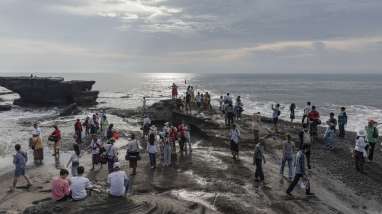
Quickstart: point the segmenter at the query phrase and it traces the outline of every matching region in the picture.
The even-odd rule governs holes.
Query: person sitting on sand
[[[281,165],[280,172],[281,176],[284,176],[284,171],[285,163],[288,162],[288,168],[289,168],[288,172],[288,176],[289,180],[292,180],[293,168],[292,170],[293,155],[294,147],[291,141],[291,137],[288,133],[286,136],[286,140],[287,141],[283,142],[283,153]]]
[[[277,131],[278,133],[278,125],[279,117],[281,113],[280,108],[280,104],[276,104],[276,106],[274,106],[273,103],[271,107],[273,112],[272,115],[273,123],[273,127],[276,133]]]
[[[70,178],[69,183],[70,183],[71,195],[72,199],[76,201],[85,199],[88,196],[87,191],[92,189],[94,187],[93,186],[89,179],[83,176],[84,172],[84,168],[83,166],[79,166],[77,169],[77,174],[79,175]]]
[[[26,164],[28,160],[28,158],[27,153],[21,150],[21,148],[20,144],[16,144],[15,147],[16,153],[13,157],[13,164],[15,165],[15,169],[14,176],[13,185],[10,190],[10,192],[13,192],[15,190],[19,177],[23,176],[27,183],[27,188],[28,188],[32,185],[30,180],[26,175]]]
[[[236,125],[234,123],[230,132],[229,136],[230,138],[230,145],[231,149],[232,157],[234,160],[238,160],[239,158],[239,146],[240,136],[240,132]]]
[[[73,149],[74,151],[69,160],[66,166],[67,169],[71,163],[71,174],[72,176],[76,176],[77,174],[77,169],[79,165],[80,157],[80,149],[78,145],[79,144],[73,144]]]
[[[71,195],[70,186],[69,180],[67,178],[69,174],[69,173],[66,169],[62,169],[61,168],[59,177],[54,177],[52,181],[51,195],[53,200],[56,201],[64,201],[70,198]]]
[[[260,182],[264,182],[264,176],[263,169],[262,165],[266,163],[266,160],[264,154],[264,150],[263,141],[261,140],[256,144],[253,159],[253,163],[256,167],[255,176],[255,181]]]
[[[354,154],[353,154],[355,161],[355,167],[357,171],[361,173],[365,173],[364,171],[364,167],[365,157],[367,157],[366,146],[367,146],[366,139],[366,134],[365,130],[360,130],[357,134],[355,147],[354,150]]]
[[[120,169],[120,164],[119,162],[115,162],[113,166],[114,169],[112,173],[109,174],[107,178],[108,190],[110,196],[115,197],[121,197],[125,196],[129,189],[129,178],[125,172]]]
[[[341,107],[341,110],[339,114],[338,115],[338,121],[339,133],[339,137],[344,138],[345,136],[345,128],[347,124],[348,117],[347,116],[346,109],[345,107]]]

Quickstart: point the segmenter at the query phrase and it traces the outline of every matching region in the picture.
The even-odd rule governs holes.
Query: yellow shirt
[[[41,137],[33,137],[32,140],[32,144],[34,147],[34,149],[42,149],[43,147],[43,143]]]

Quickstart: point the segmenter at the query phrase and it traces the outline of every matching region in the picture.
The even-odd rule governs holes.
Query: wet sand
[[[380,161],[382,157],[377,147],[376,163],[367,163],[365,168],[368,175],[359,174],[355,170],[350,151],[354,143],[354,133],[348,133],[349,138],[337,142],[335,150],[331,152],[324,150],[322,142],[313,145],[312,152],[312,165],[313,169],[309,171],[311,186],[314,196],[305,196],[303,188],[296,187],[292,197],[286,196],[285,191],[290,182],[279,174],[282,136],[287,132],[291,133],[294,140],[297,141],[297,124],[282,122],[280,131],[277,135],[272,132],[267,118],[263,118],[260,137],[265,141],[267,163],[264,166],[266,185],[264,186],[254,181],[254,174],[255,168],[252,163],[254,143],[250,116],[244,116],[242,121],[238,122],[242,133],[240,157],[240,161],[234,161],[231,156],[227,139],[228,131],[225,127],[222,115],[213,113],[204,116],[195,114],[191,116],[176,112],[171,119],[175,121],[184,120],[192,125],[193,153],[177,154],[172,167],[163,167],[159,165],[156,170],[150,170],[147,153],[141,153],[142,159],[138,164],[138,174],[132,178],[132,187],[128,197],[123,199],[111,199],[105,194],[107,171],[105,166],[102,170],[87,171],[87,175],[97,186],[98,192],[93,192],[88,199],[78,202],[65,202],[57,203],[50,200],[50,179],[58,173],[52,162],[40,167],[33,167],[27,171],[35,185],[30,189],[17,189],[15,193],[8,194],[5,190],[9,187],[12,178],[10,174],[2,176],[0,180],[0,188],[4,191],[0,191],[0,210],[12,213],[43,213],[201,213],[225,213],[229,214],[262,213],[266,214],[271,213],[342,213],[346,214],[371,213],[382,213],[382,181]],[[125,142],[122,138],[120,145],[120,158],[123,170],[130,172],[128,164],[124,159],[125,150],[123,146]],[[172,111],[172,106],[160,110],[154,106],[151,112],[160,114],[153,117],[161,124],[163,111]],[[136,116],[131,111],[122,115],[123,110],[117,111],[113,110],[116,116],[126,117],[125,121],[131,121]],[[90,170],[90,154],[86,154],[80,163]],[[145,148],[144,142],[141,147]]]

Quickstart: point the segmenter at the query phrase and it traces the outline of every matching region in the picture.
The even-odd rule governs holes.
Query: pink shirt
[[[51,192],[53,201],[54,200],[57,201],[61,199],[70,194],[70,190],[69,181],[60,177],[54,177],[52,183],[52,192]]]

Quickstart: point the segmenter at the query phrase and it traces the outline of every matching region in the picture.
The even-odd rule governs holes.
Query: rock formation
[[[14,101],[14,104],[19,105],[28,105],[61,106],[76,103],[81,106],[96,104],[96,100],[98,96],[99,91],[90,91],[95,81],[64,81],[64,78],[51,78],[29,77],[0,77],[0,86],[19,94],[20,98]]]

